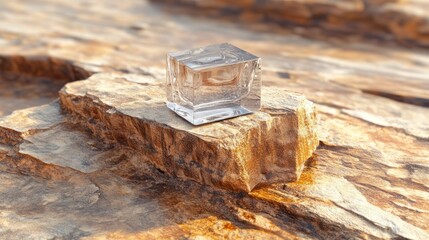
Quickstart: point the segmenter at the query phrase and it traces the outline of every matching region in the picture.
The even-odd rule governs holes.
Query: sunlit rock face
[[[298,27],[295,31],[282,31],[265,22],[245,24],[207,19],[207,11],[194,11],[190,14],[173,14],[171,5],[164,9],[143,0],[97,1],[86,4],[78,1],[40,0],[0,1],[2,12],[0,26],[0,55],[17,65],[15,73],[10,74],[9,64],[0,65],[0,75],[6,76],[0,87],[0,211],[0,239],[258,239],[429,239],[429,130],[428,125],[429,107],[429,55],[427,49],[410,50],[398,45],[365,41],[358,37],[332,39],[316,33],[325,31]],[[22,109],[52,101],[65,82],[87,78],[90,72],[117,72],[141,75],[157,81],[165,80],[165,52],[218,43],[226,40],[264,58],[263,86],[303,94],[317,106],[318,126],[320,145],[308,161],[299,179],[294,182],[283,182],[255,188],[249,193],[237,192],[181,179],[161,172],[137,150],[126,146],[123,139],[110,145],[108,136],[99,139],[86,128],[89,122],[105,129],[105,125],[94,118],[79,119],[62,111],[59,102],[27,109]],[[385,8],[397,5],[397,13],[389,17],[377,15],[381,24],[397,24],[397,30],[408,29],[412,32],[427,32],[423,21],[399,20],[402,12],[413,12],[424,18],[427,1],[409,0],[402,3],[379,4]],[[296,6],[306,3],[331,2],[325,8],[312,8],[321,11],[341,11],[360,1],[318,1],[288,1]],[[82,74],[51,64],[59,59],[67,59],[72,68],[80,66]],[[339,18],[331,23],[351,28],[349,18]],[[79,77],[60,81],[66,72]],[[323,22],[323,18],[312,15],[315,22]],[[244,20],[258,16],[242,14]],[[43,75],[32,74],[24,65]],[[218,1],[198,1],[198,3],[222,3]],[[40,61],[31,61],[31,56],[39,56]],[[49,99],[42,101],[36,99],[48,95]],[[52,79],[61,83],[51,87]],[[300,15],[300,9],[288,8]],[[31,101],[14,101],[21,97]],[[35,63],[42,62],[47,68]]]
[[[165,92],[163,83],[149,78],[129,75],[98,74],[87,80],[67,84],[60,93],[60,101],[65,110],[77,116],[77,120],[93,131],[94,135],[110,143],[119,143],[132,148],[146,156],[141,161],[148,161],[162,171],[182,179],[191,179],[201,183],[235,190],[250,191],[256,186],[279,182],[297,181],[302,171],[304,164],[318,145],[316,111],[313,104],[300,95],[273,88],[265,88],[262,92],[262,108],[260,112],[227,120],[196,127],[190,124],[169,110],[165,105]]]

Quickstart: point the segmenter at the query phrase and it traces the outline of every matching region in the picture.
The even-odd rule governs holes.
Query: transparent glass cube
[[[167,54],[167,82],[166,86],[167,96],[167,106],[179,115],[194,125],[198,125],[251,113],[260,110],[261,82],[261,73],[260,58],[232,45],[226,43],[195,49],[175,52]]]

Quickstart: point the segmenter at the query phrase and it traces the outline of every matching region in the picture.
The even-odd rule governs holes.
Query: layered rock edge
[[[317,233],[319,237],[337,239],[350,238],[388,238],[427,239],[427,233],[403,220],[397,216],[367,201],[364,195],[347,179],[338,175],[338,172],[344,172],[344,168],[333,168],[327,173],[315,176],[314,161],[304,171],[298,182],[275,184],[255,190],[248,194],[237,194],[212,188],[207,188],[192,181],[182,182],[159,173],[146,161],[141,161],[143,156],[135,150],[120,145],[114,146],[105,145],[94,139],[80,126],[69,121],[72,116],[60,114],[59,103],[55,102],[48,105],[20,110],[11,116],[1,119],[0,131],[14,129],[22,138],[15,147],[0,145],[0,153],[15,157],[5,159],[0,167],[3,179],[12,176],[9,172],[20,171],[15,180],[34,176],[41,177],[36,181],[31,181],[32,188],[25,187],[25,191],[31,190],[33,194],[43,186],[39,181],[52,180],[50,184],[71,184],[75,189],[64,189],[65,192],[75,191],[75,202],[64,204],[68,215],[58,220],[65,224],[70,221],[70,216],[77,220],[78,224],[88,229],[88,224],[80,222],[88,217],[81,213],[97,209],[92,213],[89,221],[97,225],[105,219],[104,211],[120,212],[124,209],[134,209],[132,214],[128,213],[122,218],[132,222],[141,219],[141,211],[150,211],[147,222],[143,220],[142,224],[153,221],[154,216],[159,216],[160,221],[166,222],[164,213],[171,211],[171,204],[161,206],[153,212],[153,205],[146,205],[152,198],[143,196],[126,181],[134,179],[133,186],[148,192],[156,191],[155,198],[157,202],[171,195],[180,197],[179,205],[174,205],[174,212],[181,211],[173,221],[183,221],[183,216],[205,216],[207,208],[222,214],[226,213],[233,224],[237,221],[241,224],[257,224],[263,229],[276,229],[275,224],[267,226],[266,222],[274,219],[281,222],[283,230],[275,233],[281,238],[310,238],[311,234]],[[184,226],[193,225],[198,232],[208,236],[207,225],[211,222],[206,219],[196,224],[191,221]],[[40,223],[41,233],[56,236],[67,233],[70,229],[64,229],[60,231],[46,228],[49,223]],[[318,149],[320,156],[319,161],[328,164],[333,164],[332,155],[325,155],[329,148],[325,145]],[[17,208],[26,208],[19,202],[15,202],[13,191],[6,183],[7,192],[2,194],[9,201],[13,201]],[[25,116],[31,117],[31,122],[24,127],[19,127],[17,122]],[[245,234],[259,234],[255,239],[266,239],[269,232],[262,230]],[[115,202],[115,208],[103,201],[99,202],[99,197]],[[38,208],[38,198],[32,197],[29,204]],[[51,204],[69,200],[65,197],[60,199],[55,199]],[[70,208],[70,204],[80,204],[79,210]],[[40,214],[31,224],[39,223]],[[144,236],[151,235],[153,231],[144,231]],[[162,228],[164,234],[171,234],[168,229]],[[46,208],[54,213],[58,209]],[[360,176],[362,170],[354,169]],[[116,201],[121,198],[119,209]],[[19,221],[8,218],[7,222]],[[45,211],[42,215],[51,218]],[[371,179],[371,175],[362,177]],[[348,159],[345,154],[341,159]],[[13,236],[13,232],[5,236]],[[200,206],[208,207],[201,210]],[[129,189],[124,194],[123,189]],[[287,235],[289,230],[293,235]],[[22,189],[18,190],[22,195]],[[243,225],[247,227],[254,225]]]
[[[108,143],[120,144],[133,148],[144,156],[143,161],[147,161],[163,172],[184,180],[190,179],[200,183],[231,190],[248,192],[257,186],[280,182],[297,181],[306,162],[318,145],[316,110],[313,104],[301,95],[271,88],[262,88],[262,109],[257,113],[197,127],[191,125],[176,115],[165,106],[165,97],[163,83],[150,77],[125,74],[96,74],[86,80],[67,84],[60,92],[60,103],[63,109],[73,116],[74,121],[84,125],[96,136]]]

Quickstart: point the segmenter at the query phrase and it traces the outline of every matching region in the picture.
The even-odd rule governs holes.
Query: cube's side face
[[[176,78],[176,76],[174,72],[174,65],[173,60],[169,54],[167,54],[166,57],[166,83],[165,81],[166,89],[167,101],[173,103],[174,101],[173,92],[174,92],[173,88],[173,84],[175,84]]]
[[[198,110],[214,106],[219,106],[231,104],[235,104],[242,105],[242,103],[250,103],[249,99],[253,99],[255,103],[254,105],[259,105],[256,103],[260,100],[261,72],[259,59],[257,60],[251,61],[204,70],[194,74],[194,84],[195,88],[194,101],[194,110]],[[250,108],[247,110],[252,111],[259,110],[259,106],[253,106],[246,104]]]
[[[250,62],[246,62],[246,66],[243,71],[242,76],[243,74],[243,80],[244,87],[241,87],[241,91],[242,91],[239,103],[241,106],[250,111],[253,112],[259,111],[261,106],[261,88],[262,84],[261,79],[262,72],[261,67],[261,59],[259,58]]]
[[[191,71],[184,65],[179,62],[176,58],[171,56],[172,55],[167,54],[166,63],[167,61],[166,79],[167,106],[172,110],[187,120],[192,122],[193,116],[193,110],[194,92],[192,71]]]

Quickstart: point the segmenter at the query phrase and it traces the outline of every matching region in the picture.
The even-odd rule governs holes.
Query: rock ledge
[[[60,103],[65,110],[73,115],[75,120],[87,126],[94,134],[109,143],[119,143],[130,147],[142,153],[145,159],[163,172],[184,179],[191,179],[201,183],[228,189],[250,192],[254,187],[277,182],[294,181],[299,178],[305,162],[319,144],[316,129],[316,113],[314,105],[301,95],[271,88],[262,88],[262,110],[257,113],[211,124],[196,127],[191,125],[176,115],[165,106],[163,83],[146,76],[114,74],[97,74],[86,80],[67,84],[60,92]]]

